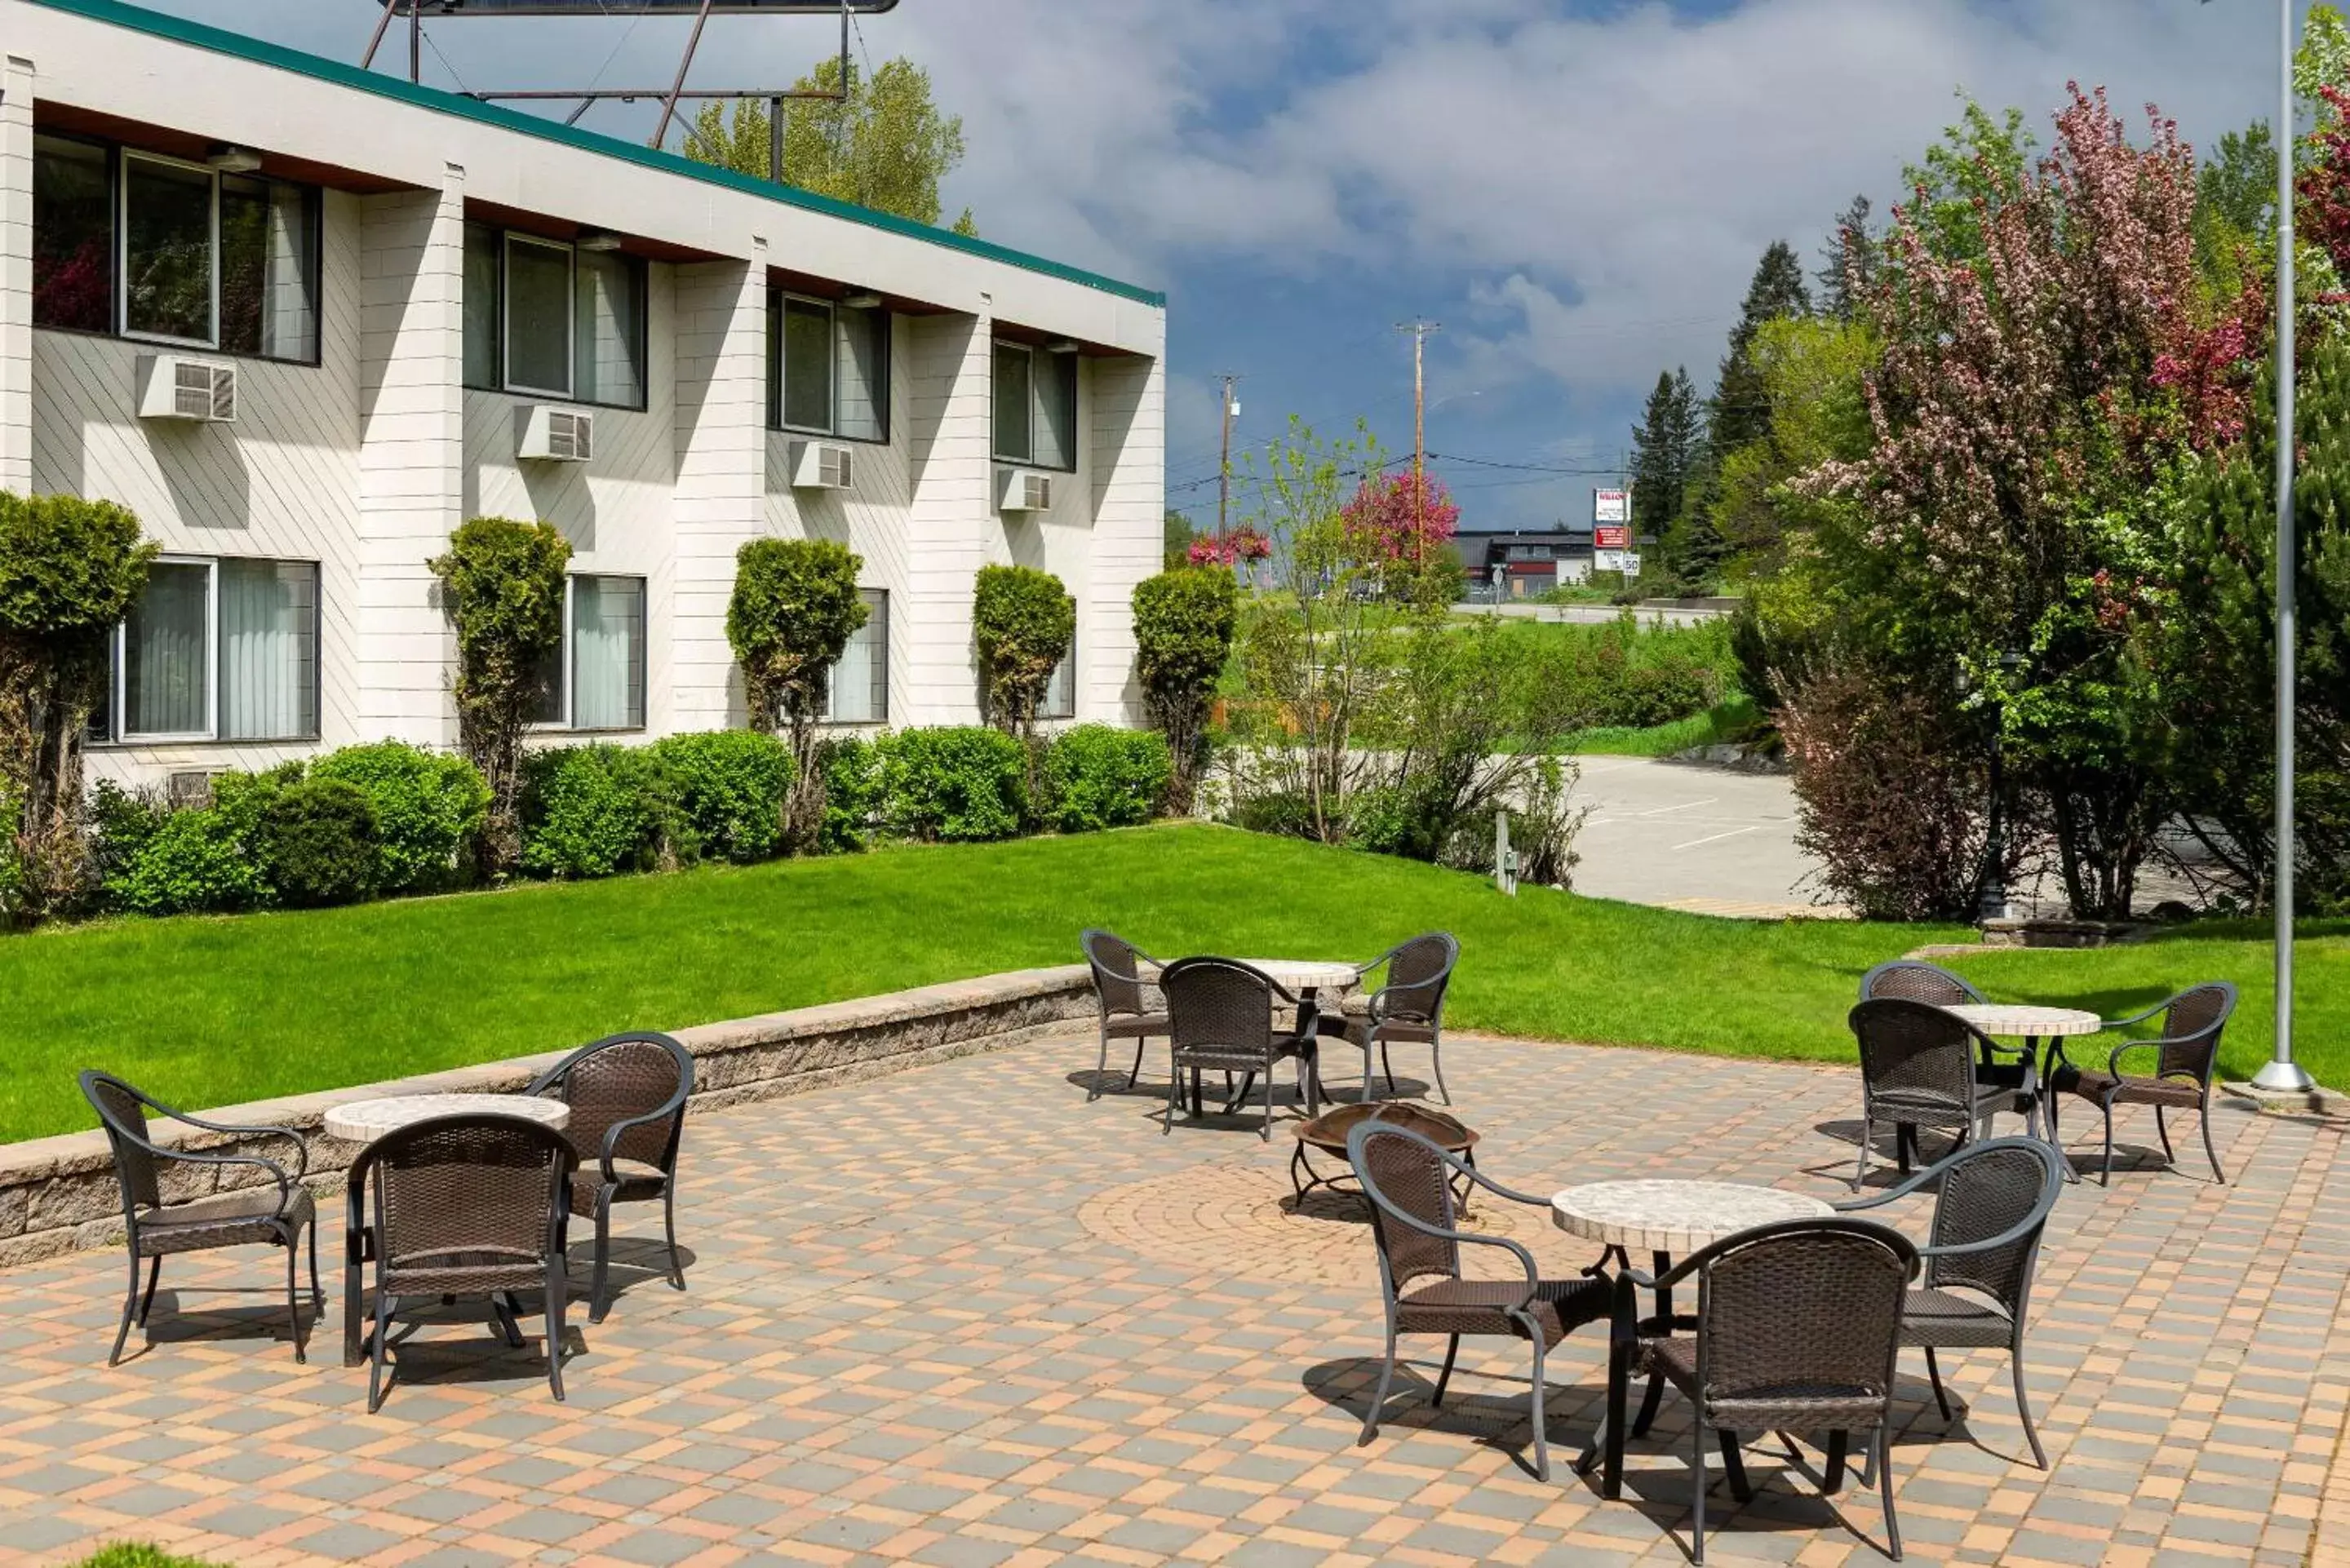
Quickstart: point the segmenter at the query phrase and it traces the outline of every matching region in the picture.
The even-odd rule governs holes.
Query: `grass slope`
[[[1194,951],[1367,957],[1415,930],[1441,927],[1460,936],[1466,954],[1447,1017],[1454,1025],[1558,1039],[1639,1044],[1732,1054],[1849,1060],[1843,1015],[1867,965],[1959,930],[1823,921],[1739,923],[1531,889],[1507,900],[1481,878],[1405,862],[1206,826],[1175,826],[1078,837],[923,848],[296,913],[114,922],[0,938],[0,1139],[26,1137],[92,1125],[72,1082],[78,1069],[102,1065],[192,1108],[370,1081],[566,1046],[624,1027],[670,1028],[1076,958],[1079,930],[1105,925],[1165,957]],[[2266,1053],[2262,946],[2229,939],[2091,954],[1989,955],[1966,967],[1999,996],[2121,1007],[2215,973],[2247,981],[2248,1005],[2228,1054],[2240,1071]],[[2342,1082],[2344,1015],[2350,1012],[2350,941],[2304,942],[2305,1057],[2322,1078]]]

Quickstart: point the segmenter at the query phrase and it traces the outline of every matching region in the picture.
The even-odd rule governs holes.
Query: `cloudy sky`
[[[1757,254],[1779,236],[1810,256],[1853,193],[1896,201],[1899,172],[1955,114],[1960,88],[2043,128],[2069,78],[2106,86],[2129,116],[2158,101],[2199,147],[2266,111],[2275,94],[2276,10],[2269,0],[908,0],[858,29],[870,59],[904,53],[932,70],[941,104],[962,116],[971,156],[951,182],[947,210],[972,204],[987,236],[1167,290],[1170,296],[1170,502],[1213,518],[1218,374],[1245,374],[1236,446],[1273,438],[1292,411],[1330,431],[1366,418],[1391,447],[1410,442],[1409,346],[1393,325],[1420,316],[1443,324],[1429,352],[1429,440],[1472,526],[1540,524],[1588,511],[1593,475],[1537,471],[1613,468],[1658,369],[1683,362],[1706,388]],[[426,79],[476,87],[666,82],[686,24],[594,19],[437,26]],[[161,8],[355,60],[375,15],[371,0],[148,0]],[[829,47],[826,20],[713,21],[696,81],[756,87],[795,75]],[[649,129],[615,105],[587,122],[619,134]]]

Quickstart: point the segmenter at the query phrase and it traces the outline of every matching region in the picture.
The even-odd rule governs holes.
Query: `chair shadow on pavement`
[[[1805,1174],[1838,1179],[1849,1187],[1856,1162],[1862,1123],[1857,1117],[1815,1123],[1814,1131],[1843,1147],[1843,1150],[1823,1160],[1802,1167]],[[2102,1132],[2102,1121],[2092,1109],[2087,1121],[2064,1124],[2065,1147],[2060,1151],[2078,1175],[2093,1179],[2102,1168],[2102,1141],[2087,1142],[2091,1125]],[[1866,1187],[1874,1190],[1889,1188],[1907,1179],[1898,1168],[1898,1133],[1890,1123],[1880,1123],[1874,1131]],[[2114,1149],[2114,1174],[2169,1171],[2171,1166],[2158,1147],[2117,1137]],[[1958,1147],[1950,1134],[1939,1129],[1920,1129],[1910,1174],[1947,1158]]]
[[[204,1288],[160,1286],[143,1330],[135,1324],[124,1348],[123,1366],[132,1365],[151,1349],[199,1342],[244,1341],[288,1343],[288,1318],[283,1282],[269,1286]],[[315,1355],[320,1343],[320,1328],[333,1314],[316,1305],[304,1280],[298,1303],[306,1348]]]

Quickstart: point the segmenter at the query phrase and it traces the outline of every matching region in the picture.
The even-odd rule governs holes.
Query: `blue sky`
[[[1954,115],[1960,87],[2043,128],[2069,78],[2106,86],[2131,120],[2156,100],[2199,146],[2266,111],[2275,91],[2275,6],[2268,0],[1727,0],[1677,5],[1571,0],[905,0],[858,29],[868,57],[907,54],[932,70],[943,106],[964,116],[970,158],[949,183],[948,211],[971,203],[987,236],[1169,290],[1170,300],[1170,499],[1213,518],[1218,373],[1244,374],[1237,448],[1274,438],[1292,411],[1333,432],[1366,418],[1391,449],[1410,442],[1409,345],[1393,324],[1420,316],[1444,324],[1429,347],[1429,441],[1471,526],[1525,526],[1586,513],[1597,475],[1536,472],[1612,466],[1658,369],[1683,362],[1708,387],[1753,262],[1769,240],[1784,236],[1809,258],[1850,196],[1895,201],[1899,172]],[[442,86],[627,85],[668,79],[686,25],[597,19],[438,25],[425,78]],[[375,14],[371,0],[149,0],[158,7],[356,60]],[[697,82],[759,87],[795,75],[831,46],[827,20],[713,21]],[[645,134],[650,119],[613,106],[587,122],[617,134]]]

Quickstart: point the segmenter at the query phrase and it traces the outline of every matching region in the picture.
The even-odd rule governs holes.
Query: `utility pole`
[[[1226,535],[1229,495],[1230,464],[1230,441],[1232,424],[1240,410],[1234,397],[1236,385],[1242,377],[1228,372],[1222,377],[1222,388],[1221,416],[1222,437],[1220,464],[1217,537],[1221,542]]]
[[[1414,359],[1414,401],[1413,523],[1416,566],[1425,566],[1425,521],[1424,493],[1425,441],[1424,437],[1424,346],[1428,335],[1441,330],[1441,324],[1418,319],[1409,323],[1399,323],[1396,329],[1412,334]]]

